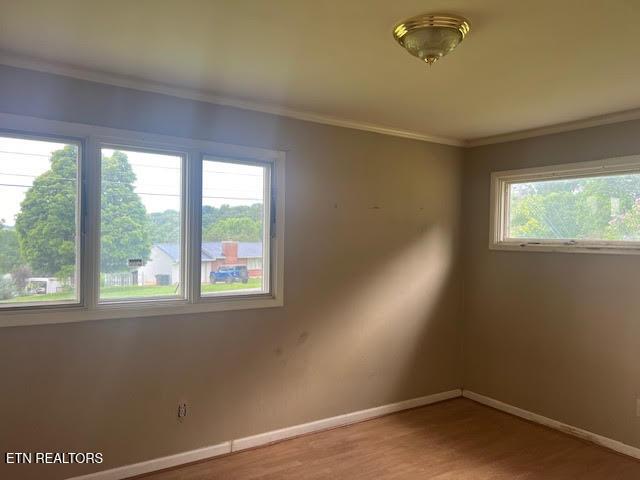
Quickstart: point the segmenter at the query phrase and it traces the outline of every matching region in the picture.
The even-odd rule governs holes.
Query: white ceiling
[[[266,108],[279,107],[290,113],[331,118],[453,140],[469,140],[562,123],[640,107],[640,0],[627,0],[179,0],[0,0],[0,49],[13,58],[32,58],[89,72],[102,72],[125,78],[149,81],[259,105]],[[430,68],[409,55],[396,44],[390,32],[395,23],[413,15],[435,11],[459,13],[471,20],[471,33],[457,50]]]

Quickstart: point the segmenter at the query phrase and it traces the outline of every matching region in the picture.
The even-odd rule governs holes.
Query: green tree
[[[595,177],[575,180],[559,180],[527,183],[514,186],[511,195],[510,220],[510,233],[514,238],[605,239],[620,240],[640,237],[640,225],[636,221],[640,213],[638,203],[640,196],[640,174]]]
[[[24,292],[28,283],[28,280],[32,275],[31,269],[28,266],[22,265],[15,267],[11,272],[11,278],[13,282],[15,289],[18,293]],[[69,278],[73,272],[70,272],[67,277],[62,278]]]
[[[227,240],[244,241],[260,241],[262,233],[261,223],[248,217],[233,217],[223,219],[210,226],[207,230],[203,232],[203,238],[207,241],[223,241]]]
[[[15,227],[19,242],[21,255],[37,275],[66,278],[73,275],[76,259],[77,147],[69,145],[53,153],[50,160],[50,169],[35,179],[31,188],[26,192]],[[146,211],[139,197],[134,190],[135,175],[125,154],[117,151],[110,157],[103,157],[102,166],[101,253],[101,267],[104,272],[127,271],[129,258],[148,258],[150,246]]]
[[[163,212],[153,212],[148,215],[148,219],[150,230],[149,236],[152,243],[178,243],[180,236],[180,213],[174,210],[167,210]]]
[[[203,205],[202,222],[203,238],[210,241],[228,235],[247,241],[260,241],[262,229],[262,204],[256,204],[249,206],[230,206],[225,204],[219,207]],[[150,231],[149,235],[151,243],[178,243],[180,236],[180,213],[174,210],[165,210],[167,211],[148,213],[148,220]]]
[[[11,298],[15,295],[15,287],[11,279],[3,277],[0,277],[0,300],[7,300]]]
[[[77,178],[77,146],[67,145],[63,149],[53,152],[50,161],[50,169],[35,179],[32,186],[27,191],[21,205],[21,210],[16,217],[15,227],[19,242],[21,255],[38,274],[43,276],[65,274],[75,265]]]
[[[582,220],[585,224],[589,235],[602,238],[607,232],[611,233],[609,226],[615,219],[625,215],[633,210],[640,195],[640,175],[634,174],[630,175],[615,175],[606,177],[592,178],[586,181],[584,189],[581,193],[583,200],[587,207],[587,212]]]
[[[514,202],[511,217],[512,235],[517,238],[555,238],[559,239],[576,238],[579,234],[580,226],[577,220],[579,206],[574,195],[570,192],[561,191],[544,194],[528,195]]]
[[[262,204],[257,203],[250,206],[231,206],[227,204],[224,204],[219,207],[204,205],[202,209],[202,228],[203,232],[208,230],[213,225],[222,219],[246,217],[257,222],[262,222],[263,211]]]
[[[0,275],[13,271],[16,268],[21,265],[22,261],[20,253],[20,249],[18,235],[14,228],[7,227],[3,218],[0,221]]]
[[[640,241],[640,198],[638,198],[632,208],[623,214],[618,216],[611,221],[608,226],[606,238],[616,240]]]
[[[137,259],[148,260],[150,250],[149,225],[146,210],[134,187],[136,177],[126,155],[122,152],[116,150],[111,157],[103,156],[102,161],[101,231],[101,272],[117,272],[128,271],[128,259]]]

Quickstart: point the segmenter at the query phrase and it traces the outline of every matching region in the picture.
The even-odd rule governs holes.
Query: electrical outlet
[[[181,421],[187,416],[187,402],[183,402],[178,404],[177,415],[177,416],[180,422]]]

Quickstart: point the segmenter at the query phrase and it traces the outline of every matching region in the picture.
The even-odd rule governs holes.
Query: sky
[[[20,204],[35,178],[48,170],[50,155],[56,150],[63,148],[65,144],[59,143],[4,137],[0,137],[0,218],[11,227],[15,222],[15,215],[20,211]],[[148,212],[159,212],[169,209],[180,210],[180,157],[163,154],[129,151],[121,149],[127,156],[137,178],[135,188]],[[259,166],[232,164],[212,158],[204,162],[203,171],[203,204],[218,207],[223,204],[236,205],[251,205],[255,203],[262,203],[264,168]],[[110,149],[103,149],[103,155],[110,156],[114,151]]]

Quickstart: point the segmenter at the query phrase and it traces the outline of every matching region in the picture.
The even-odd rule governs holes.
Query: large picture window
[[[0,113],[0,163],[0,327],[143,316],[169,315],[239,309],[274,307],[283,305],[284,153],[271,150],[31,118]]]
[[[640,160],[634,156],[597,162],[547,167],[516,171],[494,173],[492,177],[493,186],[493,206],[491,247],[496,249],[547,250],[640,253]]]
[[[36,305],[79,303],[80,291],[78,280],[79,266],[79,168],[80,148],[78,144],[54,140],[0,136],[0,304],[4,307]]]

